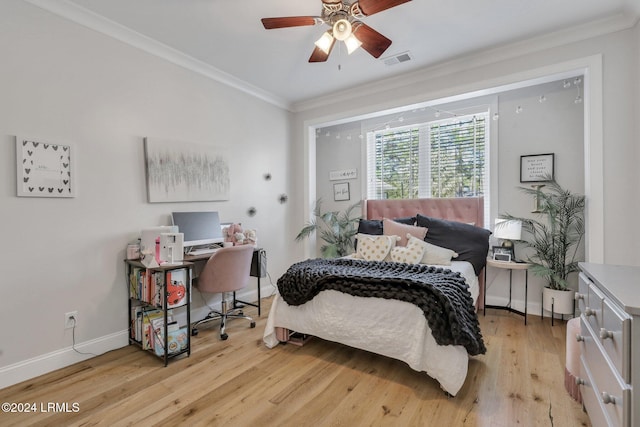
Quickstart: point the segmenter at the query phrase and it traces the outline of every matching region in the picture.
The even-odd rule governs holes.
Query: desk
[[[259,317],[261,314],[261,277],[266,277],[266,253],[264,249],[260,248],[255,248],[250,269],[250,276],[257,278],[257,294],[258,298],[257,303],[252,303],[236,299],[236,292],[233,293],[233,308],[239,308],[238,303],[257,307]],[[188,262],[192,262],[195,264],[194,273],[194,278],[196,278],[203,265],[213,254],[203,254],[201,255],[184,255],[184,261]]]
[[[487,279],[487,269],[490,267],[501,269],[509,269],[509,301],[507,306],[486,305],[486,298],[487,290],[485,287],[484,300],[484,313],[486,316],[486,308],[503,309],[524,316],[524,323],[527,324],[527,303],[528,281],[528,270],[531,265],[532,264],[521,262],[522,263],[502,261],[496,261],[492,259],[487,259],[485,270],[485,286],[488,286]],[[524,303],[525,305],[524,312],[518,311],[511,307],[512,297],[512,278],[513,270],[525,270],[525,299]]]

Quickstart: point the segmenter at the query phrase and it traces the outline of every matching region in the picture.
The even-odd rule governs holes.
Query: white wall
[[[2,288],[5,295],[0,312],[0,321],[4,325],[0,347],[0,387],[82,359],[71,350],[72,332],[63,328],[64,312],[78,310],[79,320],[74,339],[82,350],[97,353],[127,344],[127,293],[123,261],[125,245],[136,237],[142,227],[168,224],[171,210],[219,210],[222,221],[238,221],[258,230],[259,244],[267,250],[269,274],[276,279],[290,264],[292,250],[283,232],[291,221],[291,203],[279,204],[279,194],[290,194],[290,113],[108,37],[58,17],[20,0],[0,1],[0,175],[0,221],[5,227],[2,255]],[[226,147],[230,150],[231,201],[158,204],[146,203],[143,138],[148,136]],[[42,140],[72,145],[77,155],[77,197],[70,199],[30,198],[16,197],[15,135],[31,136]],[[204,313],[198,293],[193,295],[195,317]],[[249,217],[246,213],[249,206],[257,208],[257,216]],[[263,279],[263,295],[274,289]],[[273,177],[269,182],[262,178],[269,171]],[[255,280],[249,288],[255,298]]]
[[[327,134],[322,130],[318,136],[316,148],[316,167],[317,197],[322,199],[322,211],[345,211],[348,207],[362,199],[362,184],[366,179],[365,172],[362,167],[362,154],[366,139],[360,138],[361,128],[359,121],[342,126],[340,131]],[[346,201],[334,201],[334,186],[338,183],[349,183],[350,199]],[[350,170],[354,168],[357,172],[357,178],[345,180],[330,180],[330,171]],[[361,210],[357,210],[354,214],[359,214]]]

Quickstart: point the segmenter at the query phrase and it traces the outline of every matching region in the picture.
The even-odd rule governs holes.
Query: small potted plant
[[[541,219],[515,217],[507,214],[503,218],[521,221],[523,233],[522,242],[533,251],[526,261],[532,264],[531,271],[536,275],[544,278],[547,282],[543,292],[543,308],[553,313],[564,314],[572,314],[574,310],[574,293],[568,289],[568,281],[569,275],[579,271],[578,262],[583,258],[582,245],[585,233],[584,215],[585,203],[585,197],[563,188],[555,181],[550,179],[544,186],[537,186],[533,188],[519,187],[523,192],[536,198],[536,213]]]
[[[360,201],[350,206],[343,212],[331,211],[322,213],[321,208],[321,199],[317,199],[313,214],[315,218],[305,224],[303,228],[296,237],[296,241],[299,241],[310,236],[318,230],[319,236],[325,243],[321,247],[321,253],[324,258],[331,258],[345,256],[352,252],[354,247],[354,238],[357,232],[360,216],[352,216],[355,209],[360,206]]]

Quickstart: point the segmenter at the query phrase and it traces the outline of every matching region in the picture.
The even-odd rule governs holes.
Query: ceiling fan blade
[[[308,62],[312,63],[317,62],[325,62],[328,58],[335,44],[335,39],[334,39],[328,50],[329,51],[325,53],[323,50],[316,46],[310,57]]]
[[[303,26],[312,26],[318,23],[319,18],[311,16],[293,16],[289,17],[285,17],[263,18],[261,20],[265,29],[272,29],[292,27]]]
[[[365,16],[368,16],[402,4],[412,0],[358,0],[359,7],[362,12]]]
[[[361,47],[374,57],[378,59],[392,43],[392,41],[365,24],[361,22],[357,22],[355,26],[354,33],[355,37],[362,43]]]

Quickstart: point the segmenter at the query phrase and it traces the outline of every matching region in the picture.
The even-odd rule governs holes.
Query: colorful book
[[[141,341],[143,350],[148,350],[153,348],[154,342],[153,335],[154,337],[153,321],[157,319],[162,319],[164,322],[164,315],[163,311],[156,309],[149,309],[142,312],[142,339]]]
[[[170,308],[178,307],[186,304],[187,292],[187,274],[186,269],[180,269],[167,272],[167,307]]]
[[[168,346],[169,354],[172,354],[180,352],[186,349],[188,344],[188,328],[179,328],[181,329],[173,330],[168,332]]]

